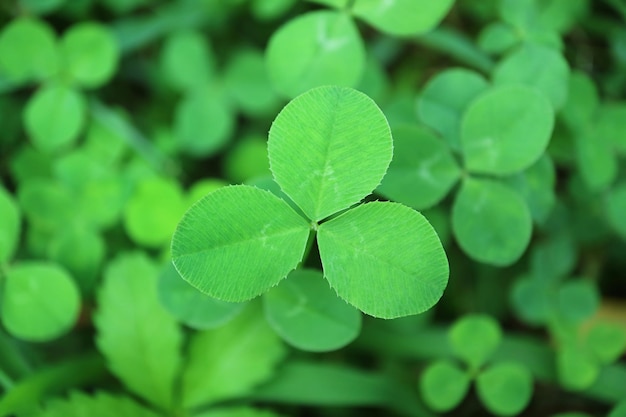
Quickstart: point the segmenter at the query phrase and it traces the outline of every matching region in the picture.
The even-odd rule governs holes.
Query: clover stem
[[[300,263],[300,266],[304,264],[308,258],[313,245],[315,241],[316,233],[318,228],[318,224],[314,221],[311,225],[311,227],[308,238],[303,255],[302,260]]]

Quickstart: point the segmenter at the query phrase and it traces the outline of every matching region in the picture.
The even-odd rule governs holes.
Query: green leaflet
[[[75,83],[85,88],[96,88],[106,83],[116,71],[120,53],[114,37],[107,27],[99,23],[93,22],[81,22],[69,28],[64,34],[60,43],[60,49],[63,60],[63,64]]]
[[[365,65],[365,52],[363,42],[353,21],[348,15],[337,11],[315,11],[296,17],[274,32],[269,42],[266,53],[266,61],[270,80],[278,91],[284,95],[292,98],[311,88],[328,84],[340,85],[352,87],[358,83]]]
[[[157,295],[157,268],[147,256],[140,252],[120,255],[109,264],[104,274],[104,282],[100,289],[98,300],[99,308],[95,316],[97,335],[96,342],[99,349],[107,360],[109,368],[130,390],[151,403],[165,410],[171,409],[173,405],[173,393],[175,377],[181,362],[180,352],[182,341],[182,332],[178,325],[159,303]]]
[[[55,33],[48,23],[29,17],[23,17],[13,20],[5,26],[0,33],[0,71],[13,80],[20,82],[25,82],[33,80],[43,80],[55,74],[59,67],[59,52]]]
[[[504,180],[523,197],[527,204],[533,219],[536,223],[541,224],[547,220],[556,201],[555,189],[556,181],[556,170],[551,158],[545,153],[538,161],[525,170],[510,177]]]
[[[466,395],[470,387],[470,379],[467,373],[462,370],[455,364],[446,360],[442,360],[431,364],[426,369],[421,375],[419,385],[424,401],[432,410],[439,412],[446,412],[455,408],[463,399]]]
[[[479,47],[485,52],[497,54],[502,53],[516,45],[521,40],[518,33],[516,33],[513,27],[502,22],[497,21],[489,24],[484,27],[479,34],[477,42]]]
[[[444,18],[454,3],[454,0],[440,0],[435,2],[427,0],[355,0],[351,10],[354,15],[359,17],[378,29],[389,34],[399,36],[417,35],[430,31]]]
[[[20,210],[10,194],[0,184],[0,265],[9,261],[13,256],[18,246],[21,228],[21,217]]]
[[[33,144],[42,151],[51,152],[70,145],[77,140],[83,127],[86,114],[86,106],[84,97],[79,91],[61,84],[52,83],[41,86],[29,100],[24,110],[23,117],[25,128]]]
[[[247,407],[243,407],[232,407],[216,408],[206,412],[194,415],[197,417],[280,417],[279,415],[269,410],[262,409],[258,409]],[[266,2],[268,0],[262,0]]]
[[[321,225],[318,232],[318,243],[325,276],[338,295],[367,314],[382,318],[392,318],[421,313],[432,307],[441,297],[448,281],[448,262],[434,229],[422,215],[401,204],[385,202],[371,202],[357,207]]]
[[[568,95],[570,70],[567,62],[562,54],[552,48],[532,43],[526,43],[502,60],[494,70],[493,81],[496,86],[510,84],[521,84],[534,87],[548,98],[556,111],[565,104]]]
[[[4,288],[0,305],[0,316],[3,326],[14,336],[21,339],[34,342],[42,342],[52,340],[69,331],[78,318],[80,307],[80,295],[76,285],[66,271],[53,263],[38,261],[23,261],[12,265],[6,274]]]
[[[427,130],[416,126],[402,125],[393,129],[394,145],[394,157],[382,182],[377,189],[378,193],[388,198],[415,208],[419,210],[428,208],[440,202],[448,193],[460,177],[460,169],[449,149],[448,145]]]
[[[224,164],[224,173],[226,177],[236,183],[245,182],[260,177],[271,176],[271,172],[269,168],[269,162],[267,156],[267,141],[261,136],[254,135],[242,138],[232,147],[225,157]]]
[[[590,76],[580,71],[572,71],[569,81],[568,94],[567,100],[561,110],[560,114],[563,120],[574,134],[578,133],[587,127],[592,121],[599,107],[599,96],[596,86]]]
[[[422,93],[418,98],[417,105],[418,116],[422,122],[441,134],[451,147],[456,150],[460,150],[461,144],[460,134],[461,118],[467,107],[476,97],[488,88],[488,82],[479,74],[469,70],[458,68],[453,68],[441,72],[427,82]]]
[[[213,78],[215,70],[215,58],[206,37],[202,34],[195,31],[182,30],[174,32],[167,37],[161,51],[160,62],[162,70],[168,82],[175,88],[182,92],[188,91],[206,84]]]
[[[257,304],[251,303],[240,315],[224,326],[214,329],[196,333],[191,340],[187,365],[184,371],[182,381],[182,397],[184,407],[194,407],[219,401],[234,398],[248,394],[254,386],[268,379],[285,354],[284,346],[281,341],[268,325]]]
[[[575,324],[579,324],[588,319],[595,313],[599,306],[600,302],[600,297],[597,287],[594,282],[588,280],[576,279],[565,283],[559,288],[556,299],[558,311],[562,318],[567,321]]]
[[[272,172],[276,181],[282,189],[303,211],[311,220],[319,221],[357,202],[370,193],[380,183],[392,158],[392,137],[384,114],[369,97],[353,89],[333,86],[313,89],[292,100],[277,116],[270,130],[268,144],[268,153]]]
[[[68,398],[64,399],[55,399],[47,402],[40,412],[34,413],[32,417],[109,417],[114,415],[117,417],[157,417],[159,415],[141,405],[130,398],[121,396],[115,396],[103,392],[99,392],[92,396],[87,395],[79,392],[72,392]]]
[[[477,393],[482,402],[491,413],[501,416],[511,416],[519,414],[528,404],[532,398],[533,388],[532,376],[529,370],[523,366],[516,363],[507,363],[494,364],[480,374],[476,381]]]
[[[615,231],[625,239],[626,239],[626,216],[623,215],[626,213],[626,184],[620,184],[608,192],[605,198],[605,210],[609,223]]]
[[[622,326],[616,323],[606,322],[599,322],[590,329],[586,336],[586,343],[590,351],[599,362],[603,364],[608,364],[618,360],[626,348],[626,333]]]
[[[492,88],[471,103],[463,116],[461,127],[461,144],[466,167],[470,172],[503,176],[521,171],[536,162],[547,147],[551,135],[554,122],[554,112],[550,103],[544,96],[533,88],[521,85],[505,85]]]
[[[184,324],[194,329],[203,330],[217,327],[232,319],[244,308],[245,304],[239,303],[230,303],[212,298],[202,293],[180,277],[172,263],[161,271],[159,276],[158,287],[159,300],[172,316]]]
[[[591,356],[581,348],[575,345],[567,345],[561,347],[557,353],[556,363],[557,367],[559,381],[563,387],[569,390],[573,390],[580,391],[589,388],[596,380],[600,372],[600,364]]]
[[[472,258],[479,261],[499,266],[509,265],[519,259],[528,245],[532,231],[532,222],[530,213],[523,199],[514,191],[505,185],[493,180],[466,178],[461,188],[455,199],[452,209],[452,228],[457,241],[463,250]]]
[[[309,270],[295,270],[281,284],[269,291],[263,298],[265,311],[268,322],[277,333],[288,343],[302,350],[317,351],[328,351],[338,349],[348,344],[358,336],[361,328],[361,313],[341,300],[324,279],[321,271]]]
[[[475,371],[485,364],[491,357],[500,344],[502,337],[502,332],[498,322],[490,316],[473,314],[475,315],[467,315],[457,321],[451,328],[449,332],[449,340],[453,351],[457,357],[461,359],[469,366],[470,370]]]
[[[594,128],[583,129],[574,136],[574,147],[577,162],[580,174],[587,187],[593,191],[601,191],[609,187],[616,178],[618,174],[618,161],[612,148],[606,137],[597,134]]]
[[[203,292],[220,300],[238,302],[248,300],[259,295],[278,283],[301,261],[309,233],[309,224],[283,201],[269,192],[249,186],[240,185],[221,188],[208,195],[189,209],[178,225],[172,241],[172,259],[181,276]]]

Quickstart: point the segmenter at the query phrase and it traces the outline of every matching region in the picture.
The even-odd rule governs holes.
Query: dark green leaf
[[[34,414],[34,417],[107,417],[114,415],[117,417],[157,417],[159,415],[130,399],[130,398],[99,392],[92,396],[87,395],[79,392],[74,392],[66,399],[57,399],[47,402],[40,412]]]
[[[18,246],[21,228],[21,217],[19,208],[11,195],[0,185],[0,265],[9,261],[13,256]]]

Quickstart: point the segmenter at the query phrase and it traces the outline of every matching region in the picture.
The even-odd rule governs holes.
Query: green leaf
[[[95,324],[97,332],[96,342],[99,349],[107,360],[109,369],[124,383],[129,390],[158,407],[168,410],[173,406],[173,393],[175,378],[181,362],[182,332],[176,322],[159,303],[157,293],[157,283],[158,269],[147,256],[140,252],[119,255],[108,266],[104,274],[104,282],[100,289],[98,300],[99,307],[95,317]]]
[[[284,345],[267,323],[257,304],[251,303],[242,313],[226,325],[216,329],[196,333],[192,338],[189,350],[187,367],[184,372],[182,382],[182,397],[184,407],[193,407],[247,395],[253,387],[271,377],[285,353]]]
[[[265,314],[270,325],[285,341],[299,349],[318,352],[336,350],[348,344],[358,336],[361,328],[361,316],[360,312],[347,304],[336,295],[331,289],[320,271],[312,270],[295,270],[278,286],[269,291],[263,298]]]
[[[533,88],[521,85],[502,85],[491,89],[472,102],[467,109],[461,123],[461,143],[466,166],[469,171],[482,174],[507,175],[521,171],[536,162],[547,147],[552,132],[554,121],[554,112],[550,103],[544,96]]]
[[[11,195],[0,184],[0,265],[1,265],[11,260],[18,246],[19,242],[21,227],[21,217],[19,208]]]
[[[578,347],[566,345],[562,347],[557,353],[557,362],[556,360],[559,381],[563,387],[569,390],[581,391],[590,387],[596,380],[600,372],[599,364],[589,355]]]
[[[86,115],[86,106],[84,97],[80,92],[72,88],[59,84],[47,84],[39,88],[29,100],[24,110],[23,116],[25,128],[33,144],[42,151],[51,152],[73,144],[77,139],[83,127]]]
[[[594,117],[599,105],[599,96],[596,85],[588,74],[578,71],[573,71],[569,79],[569,91],[566,103],[562,108],[560,114],[565,122],[572,132],[578,132],[587,127]]]
[[[550,0],[548,1],[538,1],[537,6],[539,10],[539,21],[541,25],[551,30],[557,31],[562,34],[566,34],[576,23],[588,13],[591,3],[587,0]]]
[[[16,337],[27,341],[42,342],[54,339],[68,332],[77,320],[80,307],[80,295],[77,287],[65,270],[54,264],[40,261],[23,261],[14,265],[6,272],[2,304],[0,303],[2,322],[7,331]]]
[[[626,417],[626,401],[621,401],[612,409],[607,417]]]
[[[338,9],[342,9],[346,7],[348,4],[349,0],[307,0],[307,1],[321,4]]]
[[[279,415],[269,410],[262,409],[258,409],[247,407],[238,407],[216,408],[206,412],[198,414],[195,414],[195,417],[280,417]]]
[[[481,367],[488,361],[500,344],[502,337],[502,332],[498,322],[490,316],[477,314],[465,315],[454,323],[449,332],[449,339],[452,349],[456,356],[468,364],[471,370],[475,370]]]
[[[600,191],[605,189],[610,186],[617,177],[619,168],[616,155],[606,137],[601,136],[596,133],[595,129],[583,129],[574,136],[574,143],[576,158],[580,174],[587,187],[593,191]]]
[[[511,53],[496,66],[493,73],[494,85],[521,84],[535,88],[549,99],[555,110],[559,109],[565,104],[568,95],[570,71],[569,66],[562,54],[552,48],[533,43],[526,43]]]
[[[136,244],[152,247],[161,247],[169,243],[178,222],[185,210],[186,206],[180,185],[173,180],[162,178],[148,178],[138,183],[124,210],[124,227],[131,238]]]
[[[349,15],[336,11],[315,11],[296,17],[274,32],[269,42],[266,52],[266,59],[269,78],[279,92],[288,97],[294,97],[314,87],[329,84],[353,87],[358,83],[365,65],[365,49],[357,29]]]
[[[564,284],[559,288],[557,296],[557,303],[560,315],[564,319],[570,322],[578,324],[592,316],[598,309],[600,302],[600,297],[598,289],[595,283],[589,280],[577,279],[568,282]]]
[[[467,178],[464,182],[453,204],[452,211],[452,228],[457,241],[465,253],[477,261],[499,266],[510,265],[519,259],[524,252],[529,243],[532,231],[532,222],[530,213],[521,196],[505,185],[492,180]]]
[[[254,117],[267,116],[275,114],[279,109],[281,101],[270,82],[263,54],[255,49],[241,49],[232,57],[226,69],[225,78],[225,82],[228,92],[238,107],[247,115]]]
[[[265,21],[277,19],[286,14],[297,2],[297,0],[252,0],[250,6],[251,12],[256,19],[260,21]]]
[[[421,121],[442,135],[453,149],[459,150],[461,145],[460,134],[461,118],[467,107],[476,97],[487,89],[488,83],[479,73],[460,68],[454,68],[440,72],[427,83],[422,93],[418,98],[417,107],[418,115]]]
[[[556,183],[556,170],[551,158],[545,153],[538,161],[525,170],[506,179],[506,182],[520,194],[524,199],[529,208],[532,218],[537,223],[542,224],[547,220],[556,201],[555,189]]]
[[[20,5],[29,12],[33,14],[41,15],[50,13],[60,8],[67,0],[19,0]]]
[[[205,178],[194,183],[188,190],[186,199],[187,203],[186,202],[187,207],[190,207],[197,202],[203,198],[208,194],[220,188],[228,185],[227,182],[220,178]]]
[[[626,183],[619,185],[608,192],[605,198],[605,209],[608,220],[613,229],[624,239],[626,239],[626,216],[623,215],[626,213]]]
[[[438,25],[448,12],[454,3],[454,0],[441,0],[434,2],[427,0],[355,0],[351,11],[355,16],[359,17],[381,31],[391,35],[400,36],[416,35],[428,32]]]
[[[499,363],[490,367],[479,375],[476,381],[477,393],[482,402],[491,413],[501,416],[511,416],[519,414],[528,404],[532,398],[533,388],[533,383],[532,376],[529,370],[520,364],[514,363]]]
[[[321,225],[318,231],[318,243],[325,276],[340,297],[369,315],[387,319],[421,313],[429,309],[440,299],[447,284],[449,272],[447,258],[435,231],[421,214],[401,204],[386,202],[372,202],[357,207]]]
[[[626,155],[626,136],[622,134],[623,122],[626,118],[626,102],[605,102],[600,106],[596,115],[594,130],[594,134],[599,137],[618,153],[621,155]]]
[[[47,179],[34,179],[23,182],[20,186],[17,194],[19,203],[30,226],[44,232],[55,232],[71,223],[76,212],[71,194],[68,189],[57,182]]]
[[[0,71],[10,79],[17,82],[37,81],[45,79],[57,73],[59,65],[59,52],[55,34],[51,26],[46,22],[30,17],[22,17],[11,20],[0,32]]]
[[[516,315],[525,322],[535,326],[539,325],[546,324],[549,317],[552,311],[552,295],[543,283],[537,281],[529,278],[517,279],[511,291],[511,299]]]
[[[626,349],[626,333],[623,327],[616,323],[606,322],[598,322],[589,331],[586,337],[586,342],[589,349],[601,363],[606,364],[612,363],[619,359]]]
[[[285,202],[269,192],[249,186],[240,185],[220,188],[199,201],[186,212],[177,228],[172,241],[172,260],[181,276],[201,291],[211,296],[225,301],[240,302],[256,297],[281,281],[302,259],[310,228],[307,222],[290,208]]]
[[[243,308],[245,304],[237,303],[230,303],[212,298],[202,293],[184,280],[178,273],[171,263],[159,274],[158,289],[159,300],[172,316],[182,323],[195,329],[204,330],[220,326],[235,317]]]
[[[455,364],[445,360],[442,360],[437,362],[430,364],[422,374],[420,378],[420,389],[424,402],[432,409],[437,412],[447,412],[457,407],[466,396],[470,386],[470,379],[468,375],[460,369]]]
[[[226,177],[236,183],[241,183],[259,177],[271,175],[267,153],[267,143],[264,137],[255,135],[251,135],[238,140],[230,150],[225,157],[223,166]]]
[[[158,417],[158,414],[140,405],[128,397],[116,396],[103,392],[99,392],[92,396],[79,392],[74,392],[66,399],[55,399],[47,402],[40,412],[34,414],[34,417],[108,417],[114,415],[117,417]]]
[[[485,25],[480,32],[477,41],[479,48],[488,53],[497,54],[505,52],[520,42],[520,37],[513,27],[500,21]]]
[[[387,173],[376,191],[389,199],[405,204],[420,210],[428,208],[440,202],[447,194],[460,177],[460,168],[450,151],[449,146],[427,130],[417,126],[403,125],[393,129],[394,145],[394,156]]]
[[[106,26],[95,22],[80,22],[71,27],[64,33],[60,45],[64,64],[68,73],[77,84],[85,88],[94,88],[102,86],[111,79],[117,69],[120,53],[115,38]]]
[[[172,86],[181,91],[189,91],[200,86],[205,85],[213,78],[215,71],[215,60],[213,53],[206,36],[196,31],[186,30],[181,30],[172,33],[167,37],[161,50],[160,62],[163,71],[167,79]]]
[[[230,139],[234,129],[234,117],[231,110],[212,88],[201,86],[190,91],[178,105],[176,109],[174,123],[174,132],[177,142],[177,147],[184,153],[197,157],[204,157],[212,155],[224,147]]]
[[[327,86],[311,90],[292,100],[278,115],[272,125],[269,133],[268,150],[271,169],[275,179],[282,189],[302,210],[311,220],[318,221],[352,205],[366,196],[380,183],[392,158],[392,136],[385,116],[375,103],[364,94],[350,88]]]

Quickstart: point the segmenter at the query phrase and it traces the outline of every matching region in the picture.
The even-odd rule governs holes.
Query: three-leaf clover
[[[244,185],[225,187],[209,194],[188,210],[177,227],[172,242],[172,260],[182,277],[203,292],[224,301],[241,302],[254,298],[276,285],[303,261],[307,249],[316,235],[325,277],[341,298],[374,317],[391,318],[420,313],[432,307],[440,298],[447,284],[448,274],[447,258],[435,231],[421,214],[398,203],[376,201],[351,208],[365,197],[380,183],[392,158],[392,136],[384,114],[369,97],[351,88],[326,85],[309,91],[289,102],[275,119],[269,132],[268,151],[271,169],[276,182],[301,211],[297,212],[284,200],[267,191]]]

